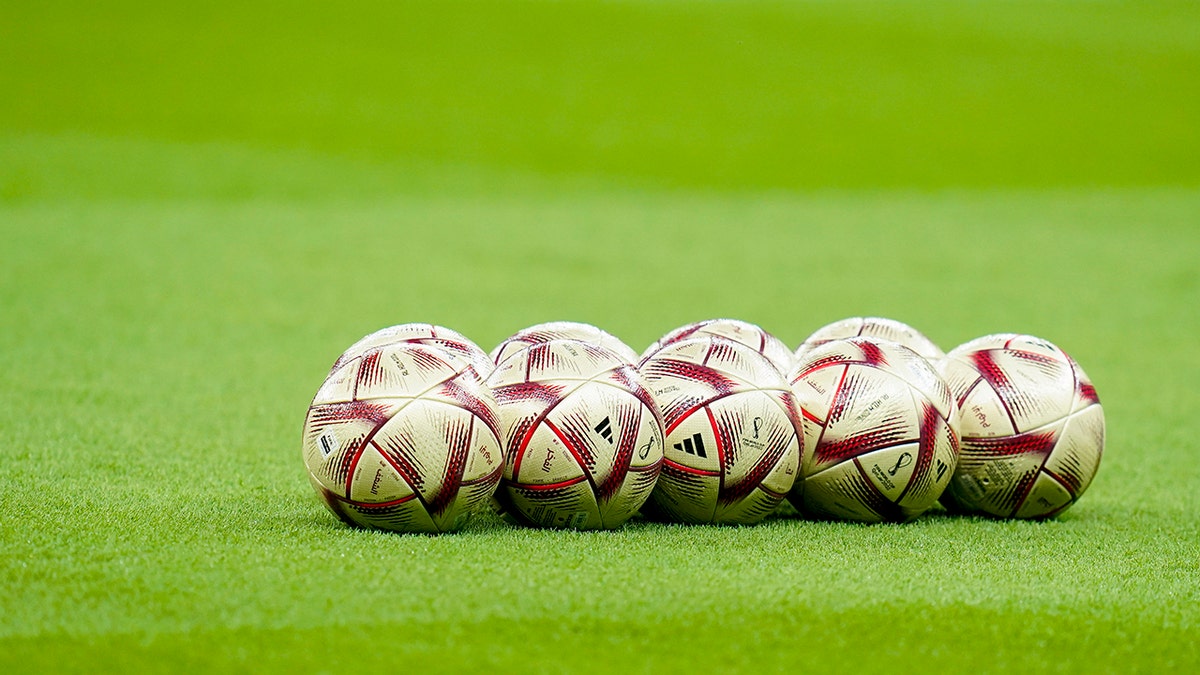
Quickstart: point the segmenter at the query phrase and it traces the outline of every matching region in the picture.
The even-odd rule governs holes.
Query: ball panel
[[[345,498],[327,489],[310,472],[309,479],[318,495],[331,513],[344,523],[350,526],[397,531],[428,533],[437,533],[441,531],[429,516],[424,505],[415,493],[393,501],[370,504],[359,503]]]
[[[904,495],[896,501],[905,513],[916,515],[932,506],[944,492],[956,469],[960,450],[959,438],[952,425],[930,406],[925,408],[913,474]]]
[[[752,525],[758,523],[776,510],[785,497],[785,493],[777,493],[766,490],[758,485],[753,491],[732,502],[719,501],[712,519],[714,523],[737,525]]]
[[[974,365],[987,383],[999,395],[1019,432],[1039,427],[1051,421],[1061,418],[1069,412],[1075,387],[1074,373],[1068,362],[1055,360],[1040,354],[1010,350],[989,350],[972,353]]]
[[[525,383],[550,381],[561,382],[590,380],[605,372],[629,365],[617,354],[601,346],[575,340],[553,340],[535,344],[514,354],[497,366],[488,379],[489,386],[496,388]]]
[[[638,368],[647,376],[658,374],[693,381],[717,391],[728,391],[740,388],[755,388],[761,386],[770,386],[782,378],[781,372],[763,356],[745,345],[716,336],[703,336],[668,344],[645,359]]]
[[[960,431],[964,437],[987,438],[1011,436],[1017,432],[1016,422],[1005,403],[997,392],[983,379],[979,378],[976,383],[960,396]]]
[[[348,501],[341,502],[341,508],[349,522],[357,526],[394,531],[428,533],[439,533],[447,530],[431,518],[424,504],[415,496],[406,499],[378,504],[365,504]]]
[[[412,486],[429,509],[431,517],[440,525],[448,525],[450,506],[456,499],[475,437],[476,418],[458,407],[437,401],[418,399],[394,416],[373,438],[373,445],[403,480]]]
[[[791,401],[786,392],[754,390],[741,392],[720,398],[684,417],[667,436],[664,467],[653,498],[673,518],[691,522],[705,522],[750,524],[770,513],[792,486],[798,473],[801,445]]]
[[[858,455],[858,462],[876,489],[892,502],[898,502],[909,486],[909,482],[914,473],[916,460],[920,452],[919,443],[913,442],[888,447]]]
[[[830,323],[811,334],[797,349],[794,356],[798,359],[803,358],[806,353],[831,341],[856,337],[869,337],[894,342],[905,346],[927,360],[936,361],[945,357],[944,352],[926,336],[911,326],[896,320],[879,317],[853,317]]]
[[[329,403],[406,396],[416,397],[435,386],[459,375],[470,367],[469,363],[449,353],[416,343],[403,342],[371,350],[360,356],[348,360],[333,372],[325,381],[314,398],[314,403]]]
[[[870,450],[916,440],[917,419],[910,390],[904,382],[875,368],[853,365],[848,367],[845,379],[833,393],[825,426],[820,438],[811,439],[813,448],[811,471],[817,471]],[[807,405],[807,400],[798,395],[801,406]]]
[[[519,446],[512,462],[506,465],[505,478],[518,484],[535,486],[539,485],[556,484],[585,477],[583,470],[558,434],[547,424],[539,423]]]
[[[312,401],[312,405],[343,403],[355,400],[355,393],[357,385],[358,360],[356,359],[336,368],[324,381],[318,389]]]
[[[954,348],[947,356],[952,357],[959,355],[963,355],[974,351],[994,349],[1002,349],[1014,339],[1021,336],[1015,333],[996,333],[977,337]]]
[[[651,495],[651,501],[671,520],[692,523],[711,523],[715,513],[720,482],[720,472],[702,470],[674,462],[669,458],[665,458],[658,481]]]
[[[891,349],[889,356],[889,365],[887,372],[903,381],[914,390],[920,393],[922,398],[929,402],[943,418],[950,419],[956,414],[955,400],[950,389],[944,380],[928,361],[911,351],[904,349]]]
[[[646,407],[641,412],[638,425],[638,431],[634,441],[630,463],[630,468],[634,470],[641,470],[661,465],[664,455],[666,436],[661,421],[654,408]]]
[[[484,509],[485,505],[489,504],[502,478],[503,465],[497,465],[490,474],[485,474],[476,478],[464,478],[459,490],[459,498],[461,505],[461,510],[466,513],[476,513]]]
[[[312,475],[326,488],[341,496],[346,496],[347,476],[361,449],[393,415],[409,403],[412,399],[378,399],[374,401],[322,404],[311,406],[306,419],[302,450],[305,463]]]
[[[472,369],[467,369],[455,377],[440,383],[421,395],[422,399],[441,402],[458,407],[470,413],[496,437],[500,437],[500,424],[494,395],[477,373]]]
[[[1059,512],[1069,505],[1074,500],[1071,492],[1063,485],[1050,475],[1043,472],[1037,475],[1029,491],[1013,515],[1018,518],[1036,518],[1045,517]]]
[[[1047,361],[1060,363],[1069,362],[1069,357],[1053,343],[1031,335],[1012,335],[1005,341],[1003,349],[1020,353],[1044,357]]]
[[[789,436],[787,429],[779,429],[779,436],[771,436],[770,444],[782,443],[783,446],[778,454],[778,460],[766,471],[759,483],[759,488],[769,493],[784,496],[791,490],[799,479],[803,447],[803,432],[797,433],[794,425]],[[776,452],[773,446],[769,446],[771,450],[763,455],[768,458],[775,456]]]
[[[661,461],[662,431],[653,417],[653,410],[647,408],[635,397],[627,393],[618,398],[614,397],[612,411],[591,429],[600,433],[602,438],[612,446],[604,450],[603,459],[592,473],[598,499],[605,521],[625,520],[636,512],[642,502],[633,505],[630,500],[634,497],[626,488],[630,485],[631,470],[638,461],[643,474],[653,475]],[[653,448],[660,448],[656,457]],[[641,484],[635,477],[634,483]]]
[[[659,476],[661,465],[661,459],[657,464],[640,467],[632,467],[625,473],[620,485],[607,500],[600,502],[602,526],[608,528],[617,527],[625,522],[647,502]]]
[[[706,407],[699,407],[688,416],[678,420],[674,428],[665,435],[664,457],[680,467],[720,475],[723,461],[714,420],[710,416]]]
[[[356,461],[348,481],[349,487],[348,498],[353,501],[364,503],[377,503],[393,501],[410,496],[414,493],[412,486],[404,480],[372,442],[362,450]]]
[[[558,435],[563,444],[583,467],[595,485],[599,488],[604,485],[614,470],[614,460],[621,459],[626,463],[619,469],[623,474],[631,458],[637,431],[637,424],[642,407],[626,392],[596,383],[591,386],[580,389],[548,412],[545,423]],[[602,500],[607,495],[602,491],[599,496]]]
[[[473,428],[471,443],[473,450],[469,455],[463,474],[462,480],[464,484],[476,482],[494,477],[493,484],[499,480],[503,466],[503,449],[498,435],[484,424],[476,423]]]
[[[821,365],[796,375],[792,381],[793,390],[798,400],[802,401],[801,407],[808,417],[823,425],[828,416],[833,397],[831,393],[837,390],[847,373],[848,366],[840,363],[831,363]],[[797,386],[803,391],[796,391]]]
[[[673,329],[645,350],[641,356],[644,360],[669,345],[690,339],[708,337],[718,337],[741,344],[760,354],[779,372],[786,372],[791,366],[793,361],[791,350],[780,340],[757,325],[736,319],[713,319],[693,323]]]
[[[671,429],[682,419],[706,403],[717,398],[748,389],[749,386],[703,365],[687,360],[673,358],[669,355],[663,355],[641,365],[641,371],[663,417],[664,424]]]
[[[1096,390],[1090,379],[1079,365],[1072,359],[1070,363],[1075,376],[1076,387],[1072,403],[1071,410],[1073,413],[1093,405],[1100,405],[1100,400]]]
[[[423,323],[410,323],[388,327],[365,336],[344,351],[331,368],[331,372],[337,370],[350,360],[360,357],[365,353],[401,343],[420,343],[449,352],[473,364],[484,375],[491,371],[492,364],[485,353],[475,343],[456,331],[440,326]]]
[[[812,475],[805,475],[803,492],[798,504],[794,498],[792,503],[808,515],[865,522],[880,522],[884,520],[903,520],[897,507],[878,491],[855,460],[848,460]]]
[[[537,485],[527,485],[516,483],[506,483],[503,489],[512,507],[510,512],[522,523],[541,527],[587,529],[602,527],[603,523],[595,499],[593,489],[584,476],[559,483]]]
[[[1102,406],[1093,405],[1070,415],[1056,446],[1047,459],[1043,470],[1051,475],[1071,492],[1073,499],[1078,499],[1088,487],[1098,470],[1105,439],[1105,423]]]
[[[1008,517],[1014,514],[1029,491],[1057,442],[1065,420],[1036,430],[1000,438],[962,438],[958,465],[949,487],[956,502],[969,509],[979,510],[997,516]]]
[[[715,401],[707,407],[708,416],[717,432],[724,476],[720,500],[727,504],[741,500],[761,486],[782,496],[791,488],[799,461],[800,450],[795,425],[795,414],[786,409],[781,401],[782,392],[753,391],[741,393]],[[763,484],[769,478],[771,483]]]
[[[611,334],[591,324],[565,321],[557,321],[539,324],[520,330],[496,346],[488,356],[492,363],[500,364],[509,357],[532,345],[553,340],[569,339],[595,344],[611,350],[631,365],[637,363],[638,357],[635,351],[622,341]]]

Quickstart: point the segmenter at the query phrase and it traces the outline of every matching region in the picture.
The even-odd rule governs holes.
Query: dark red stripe
[[[680,464],[668,459],[664,458],[664,464],[674,469],[690,474],[704,476],[719,476],[720,472],[698,469]]]

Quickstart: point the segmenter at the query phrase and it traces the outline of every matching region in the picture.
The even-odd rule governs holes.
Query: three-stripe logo
[[[611,444],[613,443],[613,434],[610,422],[610,417],[606,416],[601,422],[594,427],[594,430],[602,436],[605,440]]]
[[[701,433],[694,433],[692,437],[684,439],[682,442],[673,444],[675,449],[701,458],[707,458]]]

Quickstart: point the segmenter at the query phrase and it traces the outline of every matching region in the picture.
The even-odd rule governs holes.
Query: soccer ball
[[[360,345],[342,360],[318,390],[309,409],[303,432],[303,456],[313,487],[334,516],[351,525],[404,532],[438,533],[457,529],[490,498],[500,479],[502,464],[500,430],[494,400],[471,360],[430,343],[403,340],[374,345]]]
[[[663,414],[667,434],[663,470],[652,497],[655,516],[687,523],[754,524],[773,512],[791,488],[798,474],[803,439],[797,407],[785,381],[775,366],[754,348],[713,335],[669,343],[649,356],[639,367]]]
[[[961,459],[943,501],[951,508],[1002,517],[1043,518],[1057,515],[1079,500],[1098,470],[1105,439],[1104,413],[1094,387],[1079,365],[1051,342],[1025,335],[1001,334],[978,338],[951,351],[942,370],[960,407],[962,444]]]
[[[402,343],[418,343],[436,347],[468,360],[482,377],[486,377],[492,370],[492,363],[485,352],[472,341],[456,331],[441,326],[425,323],[408,323],[380,329],[362,338],[349,347],[337,360],[331,369],[331,373],[337,370],[350,360],[361,356],[367,352],[388,345]]]
[[[534,526],[582,529],[616,528],[628,520],[645,503],[658,477],[663,455],[663,431],[661,418],[637,371],[617,352],[596,344],[574,340],[551,340],[530,345],[502,361],[488,380],[497,400],[505,444],[503,480],[496,496],[499,506],[518,523]]]
[[[531,345],[558,339],[571,339],[594,344],[610,349],[630,365],[635,365],[638,360],[637,353],[615,336],[591,324],[565,321],[554,321],[540,324],[523,329],[501,342],[489,355],[490,360],[498,365],[512,355]]]
[[[911,326],[895,320],[877,317],[853,317],[830,323],[811,334],[798,348],[795,353],[795,357],[798,361],[810,350],[833,340],[855,337],[872,337],[899,343],[911,349],[931,362],[936,363],[945,357],[944,352],[926,336]]]
[[[788,379],[803,411],[806,442],[801,479],[788,497],[802,513],[864,522],[905,521],[920,515],[936,502],[953,475],[959,451],[957,412],[948,387],[929,362],[904,345],[872,338],[859,337],[832,341],[807,352]]]
[[[692,323],[675,329],[667,333],[643,352],[642,359],[647,359],[665,346],[687,339],[708,336],[717,336],[745,345],[760,353],[782,373],[787,373],[793,363],[792,351],[780,340],[757,325],[734,319],[713,319]]]

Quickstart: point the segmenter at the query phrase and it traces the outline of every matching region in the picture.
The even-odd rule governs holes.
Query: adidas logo
[[[701,433],[696,433],[690,438],[685,439],[681,442],[673,445],[676,450],[702,458],[707,458],[702,438]]]
[[[613,443],[613,432],[610,423],[610,419],[607,415],[599,424],[594,427],[594,430],[602,436],[605,440],[611,444]]]

